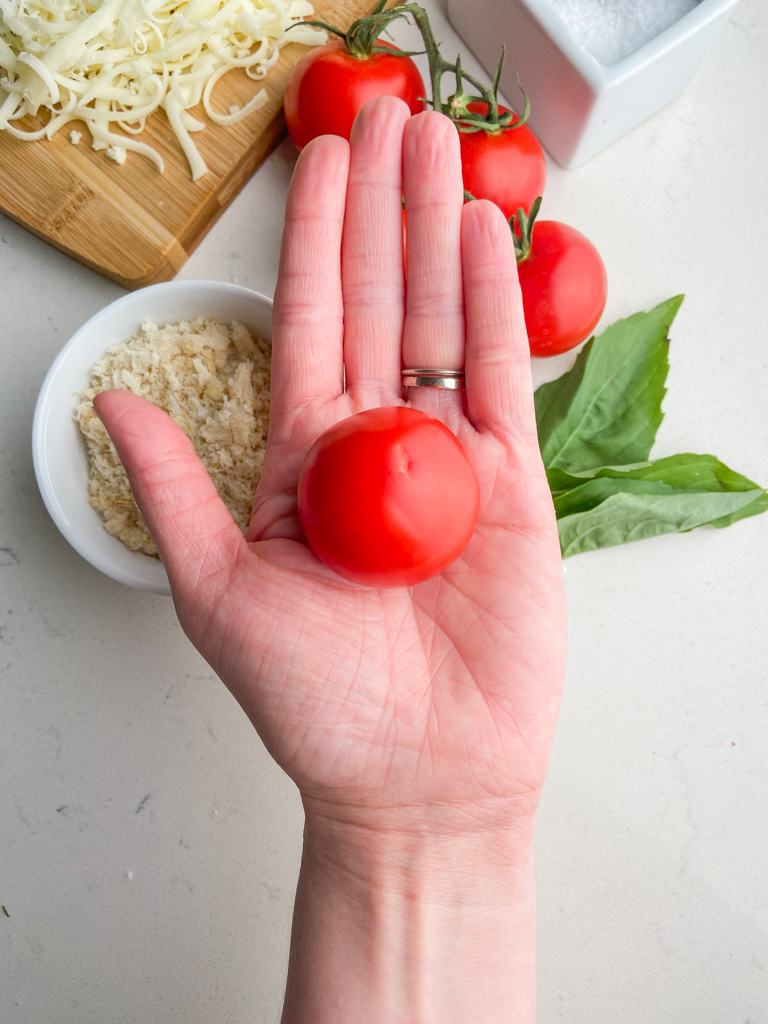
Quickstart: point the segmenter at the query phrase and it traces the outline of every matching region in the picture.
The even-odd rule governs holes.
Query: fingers
[[[403,171],[407,228],[408,272],[406,299],[406,316],[403,339],[403,362],[405,367],[461,369],[464,363],[464,310],[460,238],[463,191],[458,134],[454,123],[437,112],[426,112],[412,117],[406,126],[403,138]],[[409,389],[408,397],[426,411],[437,401],[459,401],[458,393],[435,394],[438,388]]]
[[[227,585],[238,554],[247,549],[243,536],[217,492],[204,466],[181,428],[165,413],[143,398],[125,391],[108,391],[95,396],[94,406],[112,439],[125,468],[139,508],[159,549],[176,599],[205,593],[210,600]]]
[[[529,347],[524,318],[513,242],[509,225],[498,208],[488,201],[473,201],[464,206],[462,218],[462,251],[467,335],[466,348],[466,390],[468,416],[478,430],[488,429],[498,434],[536,440],[536,429]]]
[[[387,404],[400,397],[401,348],[404,312],[404,280],[401,202],[402,194],[402,136],[411,112],[405,103],[393,97],[382,97],[368,102],[355,120],[351,140],[351,153],[343,237],[342,277],[344,302],[344,355],[347,389],[352,392],[371,392]]]
[[[270,429],[278,438],[290,431],[297,410],[314,399],[337,396],[343,389],[343,361],[342,348],[343,310],[341,286],[341,243],[349,162],[349,144],[337,136],[323,136],[309,143],[300,156],[293,175],[287,201],[278,283],[273,314],[273,343],[270,412]]]

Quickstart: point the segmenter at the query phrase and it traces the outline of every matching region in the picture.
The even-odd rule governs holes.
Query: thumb
[[[94,407],[111,438],[127,473],[136,501],[157,546],[167,571],[175,598],[191,597],[202,588],[211,599],[227,586],[238,556],[248,549],[243,536],[220,497],[208,473],[183,430],[164,412],[145,399],[126,391],[115,390],[100,393],[94,399]]]

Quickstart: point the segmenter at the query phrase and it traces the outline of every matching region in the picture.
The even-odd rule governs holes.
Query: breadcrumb
[[[222,324],[209,318],[161,326],[145,322],[136,335],[110,349],[92,370],[88,389],[82,393],[74,415],[86,440],[89,463],[89,501],[98,511],[108,532],[122,541],[129,549],[157,557],[157,548],[136,505],[128,480],[111,440],[93,408],[93,397],[101,391],[118,388],[142,395],[167,412],[186,433],[206,467],[222,499],[243,531],[247,530],[254,490],[261,474],[268,428],[271,342],[254,336],[240,323]]]

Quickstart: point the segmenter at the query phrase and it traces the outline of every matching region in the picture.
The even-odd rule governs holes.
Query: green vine
[[[526,123],[530,113],[530,102],[524,91],[525,105],[523,116],[518,120],[512,110],[500,115],[497,96],[500,79],[505,57],[504,47],[490,87],[486,86],[462,68],[460,54],[452,64],[443,57],[433,32],[427,12],[417,3],[397,4],[388,11],[410,15],[422,37],[429,64],[433,108],[451,118],[461,132],[470,133],[482,130],[488,133],[497,133],[504,129],[513,129]],[[443,103],[442,98],[442,79],[447,74],[454,75],[456,83],[455,92]],[[485,113],[470,111],[467,106],[472,102],[485,104]],[[465,80],[476,90],[476,94],[465,94],[464,87]]]

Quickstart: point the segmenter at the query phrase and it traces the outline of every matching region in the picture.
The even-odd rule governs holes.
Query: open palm
[[[355,124],[351,146],[337,137],[318,138],[302,152],[291,184],[274,314],[271,408],[268,447],[247,541],[243,539],[183,433],[165,414],[127,392],[106,392],[95,403],[129,472],[137,499],[166,565],[178,614],[187,634],[241,703],[273,755],[299,786],[306,804],[322,814],[383,827],[422,824],[469,828],[532,815],[543,783],[556,721],[563,672],[565,624],[562,572],[553,509],[537,445],[527,344],[510,231],[498,209],[482,201],[463,205],[458,139],[452,123],[434,111],[411,117],[405,103],[387,97],[368,103]],[[441,419],[459,437],[479,476],[482,502],[478,527],[463,555],[439,576],[412,588],[378,590],[347,582],[317,560],[303,538],[295,504],[298,471],[311,442],[334,423],[366,408],[403,404],[409,398],[414,406]],[[466,392],[401,388],[401,366],[466,368]],[[401,193],[407,206],[408,288],[404,284]]]

